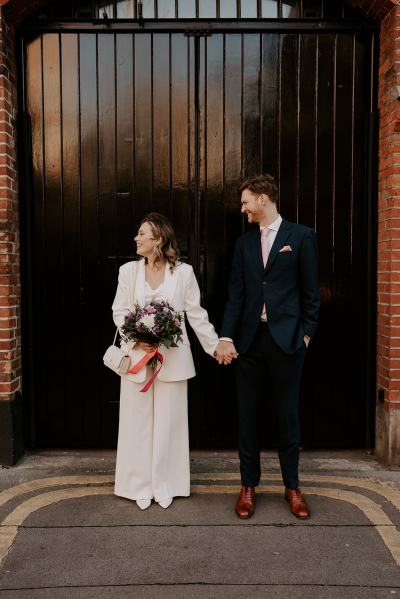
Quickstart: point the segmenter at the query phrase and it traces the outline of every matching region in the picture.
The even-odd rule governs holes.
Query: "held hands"
[[[306,346],[307,349],[310,341],[310,337],[306,335],[304,335],[303,339]]]
[[[220,365],[222,364],[227,365],[231,363],[233,359],[237,358],[239,354],[237,352],[233,343],[233,342],[222,340],[218,344],[214,352],[214,356]]]

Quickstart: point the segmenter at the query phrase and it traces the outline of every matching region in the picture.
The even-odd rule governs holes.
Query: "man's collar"
[[[278,217],[267,227],[261,226],[260,224],[260,231],[261,231],[266,228],[278,231],[283,219],[282,218],[280,214],[278,214]]]

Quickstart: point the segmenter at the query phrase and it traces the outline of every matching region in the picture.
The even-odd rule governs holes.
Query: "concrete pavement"
[[[154,504],[142,513],[133,502],[113,495],[114,451],[47,451],[28,454],[16,467],[0,470],[0,599],[79,599],[116,599],[132,597],[140,599],[270,598],[319,599],[348,598],[376,599],[400,596],[400,468],[386,469],[366,452],[303,452],[301,460],[302,489],[312,509],[312,519],[304,521],[293,518],[284,499],[278,461],[274,452],[265,452],[262,459],[263,479],[257,494],[257,508],[254,517],[247,521],[238,520],[233,510],[239,486],[238,461],[234,452],[192,452],[192,494],[190,498],[178,498],[167,511]]]

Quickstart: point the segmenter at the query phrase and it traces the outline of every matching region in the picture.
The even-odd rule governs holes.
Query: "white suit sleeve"
[[[113,319],[116,326],[120,328],[124,323],[126,315],[130,312],[129,301],[129,297],[127,284],[126,279],[126,274],[123,269],[122,265],[119,270],[118,283],[116,294],[112,305]]]
[[[205,352],[212,356],[219,340],[213,325],[209,321],[207,311],[200,305],[200,290],[193,270],[191,267],[186,287],[184,307],[188,320],[196,335]]]

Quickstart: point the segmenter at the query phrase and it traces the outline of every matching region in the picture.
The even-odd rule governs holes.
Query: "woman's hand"
[[[134,349],[141,349],[148,353],[150,353],[157,349],[157,345],[152,345],[148,343],[144,342],[137,342],[134,347],[136,348]]]

